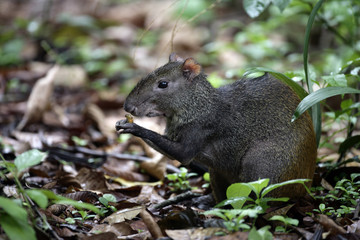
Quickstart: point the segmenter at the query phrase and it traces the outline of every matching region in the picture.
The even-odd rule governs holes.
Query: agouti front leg
[[[161,135],[155,132],[142,127],[134,123],[130,123],[125,119],[117,122],[115,126],[116,129],[120,134],[125,133],[130,133],[145,140],[148,144],[158,151],[172,159],[175,159],[179,161],[184,164],[188,164],[192,160],[196,153],[197,148],[193,147],[189,147],[182,142],[177,142],[169,140],[166,136]]]

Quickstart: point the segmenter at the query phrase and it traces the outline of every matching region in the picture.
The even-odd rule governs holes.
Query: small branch
[[[157,209],[165,207],[170,205],[175,204],[182,201],[190,199],[197,197],[200,197],[202,194],[191,192],[193,191],[187,191],[187,192],[180,194],[170,199],[164,201],[160,203],[153,206],[152,209]]]

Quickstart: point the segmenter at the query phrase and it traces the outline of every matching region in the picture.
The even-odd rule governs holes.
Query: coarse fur
[[[117,122],[116,128],[124,133],[129,133],[142,138],[152,147],[171,158],[176,159],[185,164],[195,160],[209,167],[213,195],[217,202],[226,199],[226,189],[232,183],[253,181],[263,178],[269,178],[272,184],[292,179],[304,178],[313,179],[317,150],[312,122],[308,113],[303,114],[297,121],[291,122],[292,114],[300,101],[297,95],[290,87],[268,74],[254,79],[245,78],[217,89],[211,86],[201,68],[192,58],[184,60],[172,53],[169,63],[157,69],[141,80],[128,96],[125,102],[125,110],[136,116],[164,116],[167,120],[165,134],[161,135],[132,123],[128,123],[124,120]],[[306,194],[303,185],[297,184],[279,188],[271,195],[278,197],[284,196],[294,198]]]

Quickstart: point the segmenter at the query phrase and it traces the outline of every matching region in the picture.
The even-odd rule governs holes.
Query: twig
[[[152,209],[157,209],[165,207],[169,205],[175,204],[182,201],[189,199],[195,198],[196,197],[200,197],[202,194],[191,192],[193,191],[187,191],[187,192],[180,194],[174,197],[164,201],[160,203],[153,206]]]
[[[131,160],[140,162],[151,161],[152,159],[147,157],[128,154],[116,153],[109,153],[104,151],[94,150],[83,147],[68,147],[64,148],[56,147],[46,146],[47,149],[57,151],[55,150],[59,150],[69,152],[79,152],[85,154],[91,155],[92,156],[104,158],[111,157],[122,160]],[[180,171],[178,168],[168,163],[166,167],[169,172],[179,173]]]
[[[46,232],[51,236],[51,240],[52,239],[60,240],[61,239],[53,229],[49,223],[48,222],[46,218],[47,217],[44,217],[42,213],[41,214],[37,207],[31,199],[26,195],[23,197],[27,198],[27,199],[30,204],[31,208],[36,215],[40,218],[41,218],[46,227]],[[43,230],[41,229],[39,228],[39,230]]]

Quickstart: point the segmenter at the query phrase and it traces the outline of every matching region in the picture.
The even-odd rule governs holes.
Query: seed
[[[134,119],[132,115],[130,114],[126,114],[125,116],[127,120],[128,123],[133,123],[134,121]]]

